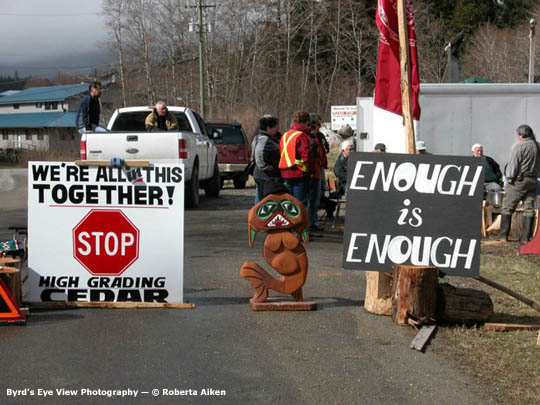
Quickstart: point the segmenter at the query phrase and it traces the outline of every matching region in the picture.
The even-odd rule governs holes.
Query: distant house
[[[76,153],[80,146],[80,136],[76,129],[76,115],[81,98],[88,92],[88,83],[30,88],[0,98],[0,153],[11,153],[20,149],[43,150],[53,150],[61,152]]]

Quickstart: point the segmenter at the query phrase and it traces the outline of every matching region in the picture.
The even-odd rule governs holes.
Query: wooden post
[[[475,277],[475,279],[503,292],[513,297],[529,306],[540,313],[540,304],[537,303],[508,288],[492,280],[486,278],[482,276]]]
[[[381,315],[392,315],[391,286],[392,278],[391,274],[373,271],[365,271],[366,283],[366,291],[364,304],[364,308],[369,312]]]
[[[394,269],[392,287],[392,315],[395,322],[401,325],[407,325],[410,318],[416,324],[427,324],[434,323],[437,309],[437,295],[438,271],[436,267],[429,266],[423,267],[404,265],[393,265]]]
[[[405,129],[405,133],[407,141],[407,153],[412,154],[416,154],[415,137],[412,113],[411,90],[411,75],[409,41],[407,27],[407,19],[405,5],[405,0],[398,0],[398,22],[399,28],[400,50],[401,81],[402,101],[402,111],[404,119]],[[364,304],[365,309],[369,312],[384,315],[391,315],[391,300],[389,294],[392,288],[391,283],[392,278],[384,273],[366,271],[366,294]]]
[[[394,265],[392,292],[392,307],[394,320],[399,324],[406,324],[410,318],[417,324],[431,323],[435,321],[438,277],[438,272],[436,268],[432,267],[402,266]],[[408,31],[406,0],[397,0],[398,24],[400,51],[402,110],[405,128],[405,134],[407,142],[407,153],[416,154],[415,138],[412,109],[412,99],[410,53]]]
[[[402,111],[405,127],[405,133],[407,141],[408,154],[415,154],[416,152],[414,128],[412,113],[411,90],[411,76],[410,55],[406,9],[405,0],[397,0],[398,10],[398,26],[399,32],[400,54],[401,80],[402,104]]]

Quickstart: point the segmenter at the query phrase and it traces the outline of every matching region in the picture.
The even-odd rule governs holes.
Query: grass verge
[[[508,399],[499,398],[505,403],[524,404],[540,404],[540,348],[535,344],[539,331],[496,332],[484,330],[481,325],[470,327],[457,325],[440,327],[437,334],[436,352],[454,363],[457,367],[474,376],[481,382],[485,382],[504,394]],[[482,245],[481,266],[480,274],[505,286],[540,304],[540,256],[518,256],[519,244],[513,243],[484,241]],[[458,287],[479,289],[489,293],[494,304],[494,314],[489,322],[497,322],[531,324],[540,324],[540,313],[506,294],[473,279],[453,277],[443,280]]]

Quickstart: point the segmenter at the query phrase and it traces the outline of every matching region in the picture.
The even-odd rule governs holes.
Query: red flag
[[[401,80],[397,6],[397,0],[378,0],[376,16],[376,23],[380,32],[374,104],[383,109],[402,115]],[[412,0],[406,0],[406,10],[409,41],[411,74],[411,91],[413,119],[418,120],[420,116],[420,108],[418,100],[419,92],[419,77],[416,38],[414,27],[414,17]]]

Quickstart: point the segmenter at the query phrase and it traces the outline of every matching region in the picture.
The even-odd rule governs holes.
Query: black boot
[[[513,215],[503,214],[501,220],[501,224],[499,234],[493,239],[498,240],[508,240],[508,236],[510,231],[511,220],[512,216]]]
[[[535,217],[528,216],[524,216],[523,219],[523,229],[520,241],[525,243],[531,240]]]

